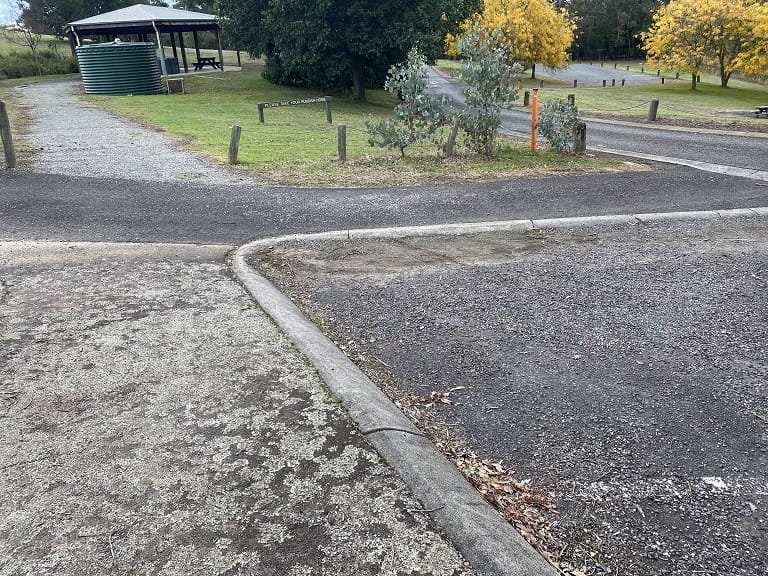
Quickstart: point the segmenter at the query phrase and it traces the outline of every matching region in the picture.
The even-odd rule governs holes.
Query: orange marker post
[[[532,92],[531,113],[531,150],[534,151],[537,149],[537,128],[538,106],[538,88],[533,88]]]

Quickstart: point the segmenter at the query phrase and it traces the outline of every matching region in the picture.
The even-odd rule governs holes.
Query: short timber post
[[[650,102],[648,114],[648,121],[656,121],[657,115],[659,104],[659,99],[652,99]]]
[[[325,101],[325,109],[327,122],[328,124],[332,124],[331,102],[331,98],[326,96]]]
[[[568,100],[571,105],[574,106],[575,104],[575,94],[568,94],[567,97]]]
[[[586,122],[580,121],[575,125],[573,132],[573,140],[572,153],[577,155],[584,154],[586,150]]]
[[[574,79],[573,82],[573,87],[574,89],[577,88],[577,81],[578,83],[577,79]]]
[[[338,154],[340,162],[345,162],[347,158],[346,133],[346,124],[338,124]]]
[[[447,141],[445,148],[445,156],[449,157],[453,156],[456,138],[458,133],[459,125],[459,121],[457,118],[452,125]],[[525,93],[528,94],[528,92]]]
[[[236,164],[238,159],[239,147],[241,132],[241,127],[237,125],[233,125],[231,131],[231,138],[230,142],[228,158],[229,164]]]
[[[537,131],[538,109],[538,89],[533,88],[533,91],[531,113],[531,150],[536,152],[537,146]]]
[[[527,91],[527,89],[524,93],[523,105],[527,108],[530,104],[530,91]]]
[[[6,169],[11,169],[16,168],[16,157],[11,132],[10,123],[5,102],[0,99],[0,136],[2,140],[6,165]]]
[[[264,107],[263,103],[259,103],[257,107],[258,109],[258,119],[259,123],[263,124],[265,122],[264,119]]]

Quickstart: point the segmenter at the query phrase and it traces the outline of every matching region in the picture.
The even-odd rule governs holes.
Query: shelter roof
[[[208,30],[218,29],[219,25],[215,15],[201,13],[165,7],[139,4],[83,19],[69,23],[67,29],[72,32],[76,32],[81,35],[89,35],[152,32],[157,28],[161,32],[177,31]]]

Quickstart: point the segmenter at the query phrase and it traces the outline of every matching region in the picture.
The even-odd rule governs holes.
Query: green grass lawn
[[[607,169],[615,169],[618,164],[593,158],[577,158],[546,151],[532,152],[522,145],[510,143],[494,158],[483,158],[463,151],[458,158],[447,159],[439,156],[436,148],[425,145],[407,149],[406,158],[400,158],[399,152],[370,147],[365,126],[365,118],[382,118],[390,114],[395,102],[389,93],[379,90],[368,91],[368,103],[359,103],[340,96],[332,100],[333,126],[326,123],[324,103],[264,109],[265,124],[258,123],[258,102],[288,100],[324,95],[315,91],[275,86],[264,80],[257,69],[188,75],[184,77],[185,94],[122,97],[90,96],[83,97],[110,110],[163,130],[192,150],[200,151],[222,162],[227,160],[232,125],[239,125],[242,129],[239,153],[239,167],[270,181],[296,185],[353,185],[408,184],[497,178],[523,173]],[[337,161],[337,124],[347,125],[347,163]]]
[[[721,88],[719,75],[703,73],[696,91],[691,90],[690,75],[681,75],[679,79],[675,79],[676,72],[662,69],[658,75],[665,78],[665,84],[658,83],[649,85],[615,86],[610,85],[611,76],[617,77],[629,67],[630,71],[657,76],[657,70],[640,61],[632,62],[603,62],[609,82],[607,87],[579,87],[574,89],[572,82],[562,82],[537,72],[537,78],[544,82],[542,86],[529,78],[523,77],[521,90],[539,86],[540,103],[555,98],[564,98],[569,94],[574,94],[577,107],[582,115],[607,115],[635,120],[646,118],[650,101],[655,98],[660,100],[658,120],[673,119],[704,120],[726,124],[740,123],[768,129],[768,121],[749,117],[723,117],[720,112],[754,110],[757,105],[768,105],[768,86],[735,78],[731,79],[727,88]],[[455,74],[460,66],[458,61],[441,60],[437,63],[442,70]],[[521,94],[518,103],[522,102]]]

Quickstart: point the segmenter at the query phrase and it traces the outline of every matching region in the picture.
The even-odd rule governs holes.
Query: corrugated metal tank
[[[86,94],[111,95],[136,95],[157,94],[162,92],[161,71],[154,44],[143,42],[116,42],[76,47],[76,53]]]

